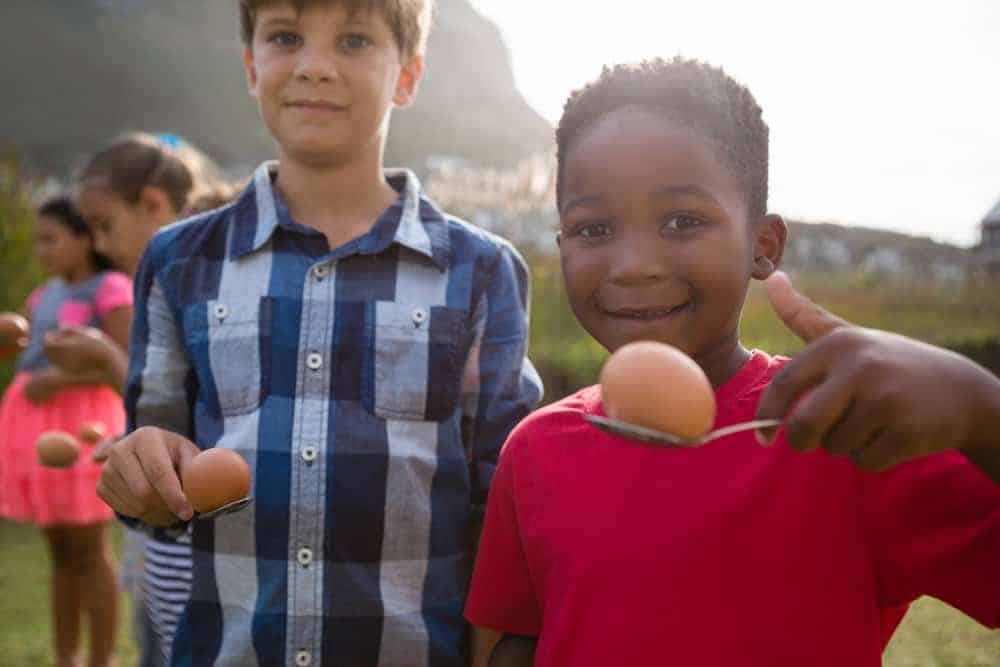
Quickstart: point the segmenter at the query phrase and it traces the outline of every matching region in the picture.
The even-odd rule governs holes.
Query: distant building
[[[981,222],[981,242],[977,250],[978,263],[991,273],[1000,275],[1000,200],[986,215]]]

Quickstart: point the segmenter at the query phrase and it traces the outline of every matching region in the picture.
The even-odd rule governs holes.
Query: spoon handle
[[[783,422],[779,419],[762,419],[735,424],[711,431],[700,438],[699,442],[704,443],[721,437],[748,430],[778,426]]]

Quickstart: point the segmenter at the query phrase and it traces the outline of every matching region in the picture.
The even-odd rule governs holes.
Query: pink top
[[[515,428],[504,448],[493,484],[466,614],[471,623],[513,634],[540,636],[535,663],[541,667],[674,664],[706,667],[744,665],[876,666],[908,603],[924,593],[943,599],[987,625],[1000,626],[1000,489],[957,453],[929,457],[874,475],[821,451],[803,455],[789,450],[782,434],[772,448],[759,447],[750,432],[726,437],[698,449],[662,449],[639,446],[604,433],[581,419],[585,413],[603,414],[596,385],[536,412]],[[719,412],[715,427],[751,419],[764,388],[785,360],[758,352],[717,394]]]

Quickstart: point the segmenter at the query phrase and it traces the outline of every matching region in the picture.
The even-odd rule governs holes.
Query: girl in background
[[[206,156],[176,136],[135,133],[117,139],[88,160],[78,179],[78,197],[80,208],[95,235],[97,246],[122,270],[133,276],[147,242],[160,227],[195,212],[198,207],[223,204],[230,191],[220,179],[218,169]],[[191,549],[188,534],[174,540],[164,537],[151,538],[127,529],[122,583],[135,600],[137,639],[140,645],[142,667],[166,665],[179,615],[190,593]],[[95,330],[75,329],[50,336],[46,343],[52,353],[71,351],[67,356],[101,369],[105,380],[120,390],[124,385],[128,355]],[[94,459],[101,460],[104,448],[99,447]]]
[[[39,462],[33,447],[41,434],[54,429],[76,434],[84,423],[96,421],[113,431],[124,427],[124,413],[119,396],[94,371],[68,372],[50,363],[42,343],[47,333],[66,326],[100,328],[109,345],[121,350],[126,346],[132,311],[131,280],[123,274],[109,271],[109,262],[95,251],[93,235],[69,199],[57,198],[40,206],[35,234],[35,253],[51,279],[30,295],[25,312],[32,325],[28,345],[19,358],[16,375],[0,403],[0,484],[4,491],[0,506],[0,516],[17,521],[34,523],[41,528],[51,556],[52,570],[51,600],[54,630],[54,647],[59,667],[77,665],[81,618],[86,614],[89,622],[91,667],[110,665],[117,619],[117,601],[114,566],[106,528],[114,513],[95,495],[101,467],[83,455],[68,469],[45,468]]]

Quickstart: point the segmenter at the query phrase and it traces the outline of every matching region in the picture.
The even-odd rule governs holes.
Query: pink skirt
[[[95,494],[102,467],[89,459],[94,446],[82,443],[80,456],[73,466],[63,469],[45,467],[39,463],[35,450],[35,442],[42,433],[52,430],[66,431],[75,437],[83,424],[94,421],[103,423],[108,434],[123,433],[125,420],[121,397],[108,387],[79,387],[58,392],[47,403],[36,405],[27,399],[23,389],[30,379],[30,373],[19,373],[8,388],[0,405],[0,516],[11,520],[34,523],[40,526],[63,524],[83,525],[106,521],[113,517],[113,511]]]

